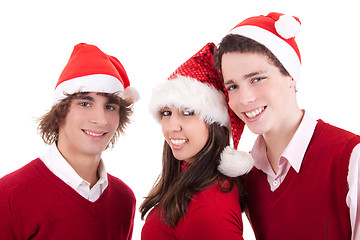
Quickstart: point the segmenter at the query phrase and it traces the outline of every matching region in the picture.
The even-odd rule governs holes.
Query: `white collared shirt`
[[[94,186],[90,189],[90,183],[80,177],[76,172],[64,158],[60,153],[56,145],[57,144],[52,144],[47,152],[41,159],[47,167],[52,173],[58,177],[82,196],[89,201],[94,202],[99,198],[104,191],[108,185],[107,173],[104,165],[102,160],[100,161],[98,170],[100,178]]]
[[[267,176],[267,178],[271,191],[275,191],[283,181],[291,166],[298,174],[306,151],[316,127],[317,121],[313,118],[305,111],[304,116],[295,134],[279,159],[279,170],[277,174],[275,174],[268,160],[266,152],[266,144],[262,135],[258,136],[252,149],[251,153],[254,159],[256,168],[263,171]],[[350,212],[350,218],[352,229],[352,240],[360,239],[360,178],[359,174],[360,166],[360,144],[357,144],[353,150],[349,162],[349,168],[347,180],[348,182],[349,190],[346,197],[346,202]]]

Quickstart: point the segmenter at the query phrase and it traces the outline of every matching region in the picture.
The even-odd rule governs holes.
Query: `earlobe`
[[[292,78],[290,77],[289,87],[292,88],[296,88],[296,81]]]

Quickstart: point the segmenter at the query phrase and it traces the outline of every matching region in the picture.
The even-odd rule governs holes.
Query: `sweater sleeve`
[[[11,216],[10,205],[8,200],[9,198],[8,197],[9,193],[5,189],[7,188],[4,186],[4,182],[0,180],[0,239],[6,239],[8,240],[15,239],[13,235],[11,224]]]
[[[348,181],[349,189],[346,200],[350,213],[350,218],[352,230],[352,240],[360,239],[360,175],[359,177],[360,169],[360,143],[353,150],[350,159],[348,176],[347,181]]]
[[[241,211],[238,210],[239,206],[231,206],[231,203],[230,206],[208,205],[201,207],[190,213],[188,215],[186,219],[186,223],[187,227],[183,234],[183,239],[192,240],[197,240],[201,239],[212,240],[224,239],[231,240],[243,240],[243,225],[242,220]]]

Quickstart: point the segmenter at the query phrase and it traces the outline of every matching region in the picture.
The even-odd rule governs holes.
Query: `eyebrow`
[[[243,78],[246,79],[250,78],[257,75],[265,73],[267,71],[256,71],[258,72],[254,72],[244,75]]]
[[[74,97],[75,100],[80,100],[78,99],[83,100],[94,101],[94,98],[90,96],[86,95],[79,95]]]
[[[257,75],[266,73],[266,71],[255,71],[257,72],[252,72],[243,76],[242,78],[245,79],[247,79]],[[233,84],[234,82],[234,80],[230,79],[232,80],[229,80],[225,82],[224,81],[224,85],[226,85]]]

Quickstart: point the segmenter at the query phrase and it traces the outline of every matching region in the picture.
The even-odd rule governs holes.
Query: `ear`
[[[296,86],[296,81],[291,77],[289,77],[289,86],[290,88],[294,88],[295,90]]]

